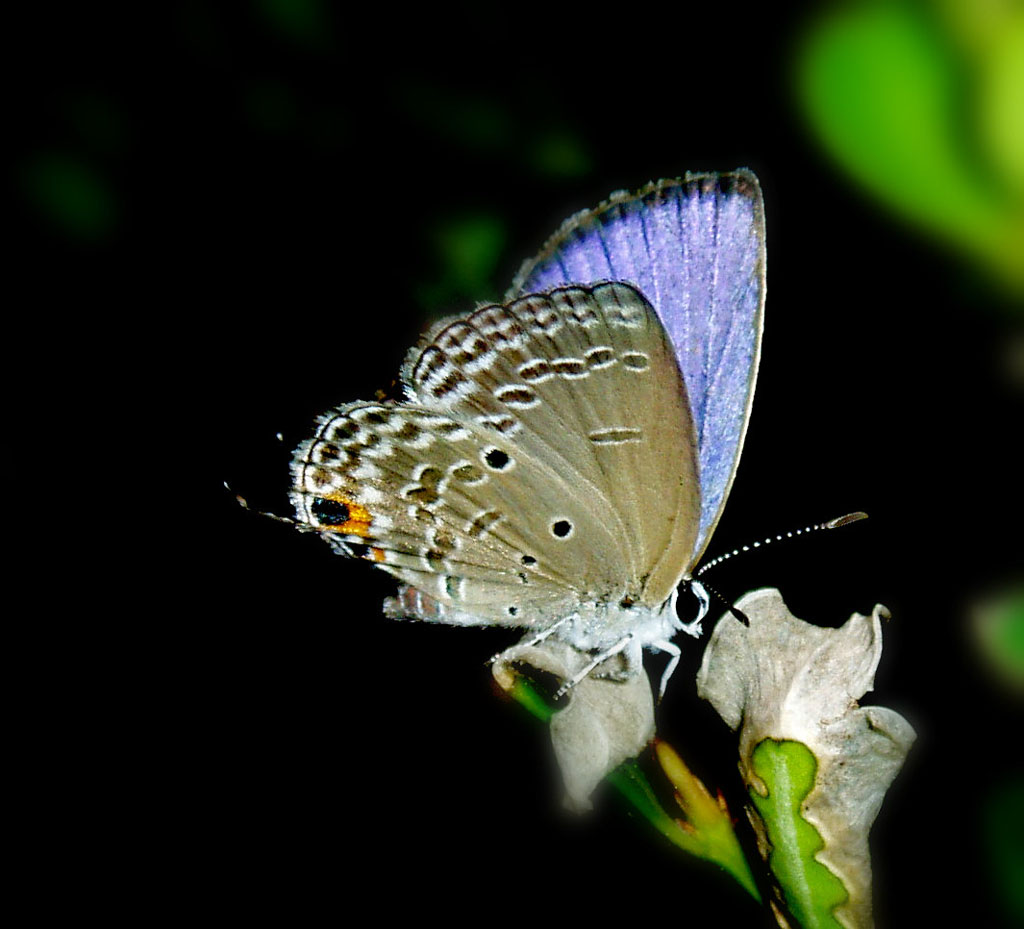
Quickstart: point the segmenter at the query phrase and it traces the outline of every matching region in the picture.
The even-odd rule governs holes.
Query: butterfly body
[[[454,625],[498,625],[518,627],[543,632],[550,630],[553,635],[584,651],[604,651],[615,645],[628,631],[640,646],[667,641],[683,627],[674,610],[673,596],[656,607],[629,602],[628,598],[600,600],[580,599],[552,609],[541,607],[526,614],[521,622],[501,620],[497,621],[461,610],[408,585],[401,585],[396,596],[385,600],[385,612],[391,619],[411,618]]]
[[[699,557],[731,482],[746,420],[759,346],[764,246],[758,201],[743,184],[739,192],[700,180],[630,200],[613,200],[613,213],[575,217],[518,280],[541,279],[537,289],[437,324],[409,354],[402,368],[403,402],[350,402],[320,417],[314,434],[294,452],[292,500],[300,521],[321,533],[342,554],[363,558],[399,579],[399,593],[385,604],[387,615],[463,625],[499,625],[523,628],[531,642],[551,635],[601,659],[620,653],[630,674],[644,646],[663,647],[682,626],[674,611],[676,590]],[[648,294],[678,293],[680,283],[669,278],[688,250],[714,255],[715,222],[700,225],[701,209],[715,220],[727,216],[737,196],[751,207],[741,279],[724,281],[736,295],[714,290],[719,261],[696,274],[684,307],[654,306]],[[731,319],[724,338],[680,346],[670,335],[672,328],[697,331],[689,316],[738,314],[730,302],[757,313],[754,325]],[[648,230],[624,249],[613,242],[636,219]],[[725,448],[706,427],[718,409],[726,426]],[[653,233],[670,212],[681,218],[677,236]],[[577,245],[604,257],[580,269]],[[687,368],[697,371],[700,397],[690,396]],[[720,378],[716,364],[722,359],[741,368]],[[697,208],[689,218],[683,209],[692,199]],[[709,518],[708,495],[719,502]]]

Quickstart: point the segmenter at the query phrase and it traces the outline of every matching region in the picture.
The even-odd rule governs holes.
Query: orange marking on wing
[[[385,562],[385,554],[384,550],[376,547],[371,547],[366,559],[379,563]]]
[[[322,527],[322,528],[347,534],[367,537],[374,517],[366,507],[347,498],[338,491],[325,495],[325,498],[344,505],[348,511],[348,518],[345,522]]]

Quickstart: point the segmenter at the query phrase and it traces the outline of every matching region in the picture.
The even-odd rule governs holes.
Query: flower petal
[[[748,629],[729,615],[720,620],[708,644],[698,676],[698,692],[713,705],[731,729],[739,729],[740,769],[751,793],[752,805],[761,811],[767,846],[764,850],[770,865],[773,847],[799,846],[797,833],[809,823],[824,844],[809,853],[802,873],[812,873],[814,861],[826,867],[842,882],[848,897],[838,906],[832,893],[817,901],[807,897],[807,882],[787,887],[795,859],[790,858],[788,869],[776,868],[775,876],[789,905],[803,911],[820,904],[846,927],[871,926],[871,874],[868,834],[890,784],[900,768],[916,735],[908,722],[895,711],[881,707],[859,707],[856,700],[871,688],[881,653],[881,619],[889,613],[877,605],[870,616],[855,614],[839,629],[816,627],[792,616],[777,590],[764,589],[745,595],[736,605],[751,621]],[[783,805],[763,801],[784,786],[759,775],[754,756],[763,757],[766,744],[797,743],[810,754],[814,780],[798,804],[798,817],[782,816]]]
[[[624,761],[639,754],[654,736],[654,703],[649,681],[645,673],[636,673],[621,679],[600,676],[598,672],[593,672],[568,691],[566,706],[555,713],[550,723],[552,741],[566,792],[566,805],[578,811],[591,808],[590,795],[601,780]],[[493,667],[494,677],[505,690],[510,690],[516,675],[515,666],[524,664],[563,680],[570,679],[590,662],[590,656],[566,643],[550,639],[533,646],[514,646],[496,657]]]

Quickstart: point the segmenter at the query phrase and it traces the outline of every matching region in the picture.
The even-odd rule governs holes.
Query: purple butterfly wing
[[[686,385],[698,441],[701,500],[700,527],[691,566],[703,552],[719,518],[735,474],[747,426],[759,361],[765,290],[765,240],[763,206],[758,180],[750,171],[742,170],[725,174],[688,174],[683,179],[653,183],[635,194],[619,193],[600,206],[570,218],[535,258],[523,265],[509,295],[543,291],[568,283],[588,284],[604,280],[625,281],[639,288],[655,307],[672,341]]]

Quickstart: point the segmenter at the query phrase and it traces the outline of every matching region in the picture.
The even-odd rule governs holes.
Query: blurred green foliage
[[[124,154],[130,143],[130,132],[115,101],[106,94],[86,91],[72,94],[67,100],[64,108],[67,120],[73,131],[73,136],[80,140],[86,150],[104,155],[116,156]]]
[[[516,153],[516,123],[505,106],[476,92],[470,87],[451,87],[438,82],[424,80],[402,84],[397,92],[405,117],[414,125],[418,125],[435,137],[446,139],[473,152],[498,156],[505,152]]]
[[[245,90],[244,104],[245,112],[252,124],[265,131],[272,133],[286,132],[294,129],[297,118],[297,106],[291,88],[281,80],[266,79],[253,81]]]
[[[584,176],[594,169],[593,160],[578,137],[563,128],[556,128],[540,135],[532,148],[530,162],[539,173],[555,177],[570,178]]]
[[[929,4],[868,0],[823,14],[803,37],[797,58],[797,94],[808,125],[836,162],[857,182],[884,205],[979,260],[1014,291],[1024,292],[1024,3],[958,3],[936,0]]]
[[[116,224],[118,210],[112,192],[102,177],[82,159],[64,154],[43,153],[34,157],[24,168],[23,186],[29,199],[43,216],[70,237],[85,242],[98,242],[111,234]]]
[[[439,220],[433,230],[432,241],[435,257],[436,276],[419,287],[418,297],[422,306],[434,312],[451,312],[454,304],[484,297],[489,294],[496,300],[501,293],[493,293],[495,273],[506,247],[507,231],[504,222],[496,215],[482,213]]]
[[[989,853],[989,871],[996,896],[1006,915],[1015,924],[1024,926],[1024,779],[1019,778],[1004,784],[990,794],[984,808],[983,824],[985,844]]]
[[[987,666],[1010,687],[1020,694],[1024,694],[1024,589],[1015,589],[989,600],[974,611],[974,624],[975,638]]]
[[[322,0],[259,0],[258,7],[270,28],[302,46],[314,50],[323,44],[330,31],[328,27],[330,20]]]

